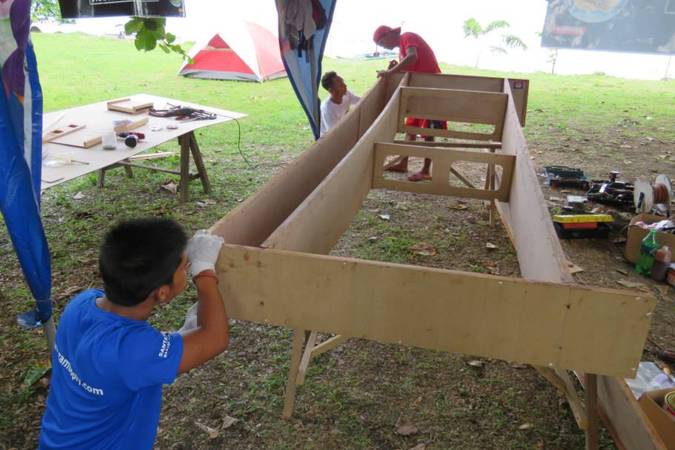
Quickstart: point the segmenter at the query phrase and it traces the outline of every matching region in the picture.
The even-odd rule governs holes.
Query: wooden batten
[[[289,217],[273,233],[262,245],[266,247],[325,254],[330,251],[350,224],[372,186],[373,147],[376,142],[390,139],[395,135],[400,93],[396,92],[380,115],[347,155],[337,164],[333,170]]]
[[[403,87],[401,91],[401,100],[399,112],[399,132],[466,139],[500,141],[502,134],[504,115],[508,98],[506,94],[500,93],[444,89]],[[490,133],[455,131],[456,130],[427,129],[405,126],[405,117],[412,117],[435,120],[446,120],[450,122],[457,122],[492,125],[495,129]]]
[[[394,343],[553,367],[585,370],[589,372],[633,377],[649,327],[649,315],[656,304],[652,297],[632,292],[530,282],[519,279],[311,254],[225,245],[218,263],[219,285],[229,313],[233,318],[303,329],[309,329],[389,343]],[[410,314],[414,302],[414,319]]]
[[[393,140],[393,143],[398,144],[413,145],[417,146],[447,148],[464,148],[487,149],[501,149],[501,142],[472,142],[450,141],[425,141]]]
[[[373,168],[373,188],[383,188],[400,191],[431,194],[489,200],[498,199],[502,201],[508,201],[515,156],[473,151],[459,150],[399,144],[375,143],[375,158]],[[461,161],[491,163],[501,166],[503,171],[500,186],[495,190],[458,187],[450,185],[448,181],[453,164]],[[384,178],[384,165],[387,157],[392,155],[403,156],[417,156],[431,159],[433,180],[429,183],[423,183],[389,179]]]

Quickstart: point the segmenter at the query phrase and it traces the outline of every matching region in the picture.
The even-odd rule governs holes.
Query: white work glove
[[[217,260],[221,246],[224,242],[223,237],[212,235],[206,230],[198,230],[195,234],[189,241],[187,247],[187,257],[190,264],[190,268],[191,278],[206,270],[215,270],[215,264]]]
[[[177,331],[179,334],[184,335],[188,332],[198,327],[198,322],[197,312],[198,308],[198,303],[194,303],[188,310],[185,318],[184,323],[181,328]]]

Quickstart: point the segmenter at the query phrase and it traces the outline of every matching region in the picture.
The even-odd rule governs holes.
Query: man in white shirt
[[[342,78],[333,70],[324,74],[321,81],[322,86],[331,94],[321,104],[321,126],[320,133],[322,137],[330,128],[336,125],[339,121],[348,111],[350,107],[358,102],[361,99],[347,90],[347,86]]]

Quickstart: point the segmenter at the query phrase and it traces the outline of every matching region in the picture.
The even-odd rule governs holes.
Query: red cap
[[[373,35],[373,42],[378,43],[383,36],[393,31],[400,32],[401,28],[400,27],[394,28],[384,25],[380,25],[375,31]]]

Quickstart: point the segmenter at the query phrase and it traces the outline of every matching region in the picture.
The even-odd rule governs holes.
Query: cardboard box
[[[662,407],[664,397],[668,392],[673,391],[673,388],[664,389],[646,392],[641,396],[638,402],[644,412],[668,450],[675,450],[675,417]]]
[[[647,235],[649,231],[633,225],[640,221],[644,222],[648,224],[661,221],[665,217],[648,214],[638,214],[630,221],[624,255],[627,260],[634,264],[638,260],[640,252],[640,245],[642,240]],[[657,232],[657,241],[660,246],[666,245],[670,247],[674,255],[675,253],[675,234],[671,233],[667,233]]]

